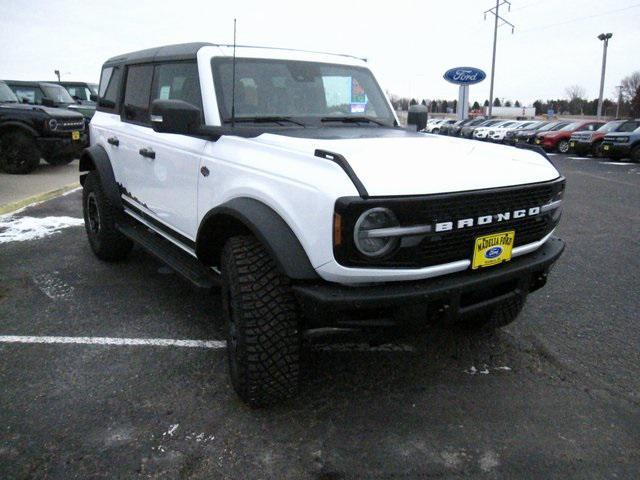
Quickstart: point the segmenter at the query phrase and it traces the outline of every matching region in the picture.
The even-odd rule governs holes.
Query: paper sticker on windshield
[[[350,113],[364,113],[366,105],[364,104],[351,104],[350,107]]]
[[[356,79],[352,77],[351,88],[351,104],[367,104],[367,99],[364,88],[362,87]]]

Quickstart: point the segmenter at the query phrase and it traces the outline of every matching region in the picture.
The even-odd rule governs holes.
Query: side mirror
[[[41,104],[44,106],[51,107],[55,107],[55,103],[52,99],[44,97],[41,100]]]
[[[427,124],[428,118],[428,108],[423,105],[413,105],[409,107],[408,114],[408,118],[407,122],[408,126],[415,126],[416,131],[424,130]]]
[[[24,97],[22,97],[21,102],[21,103],[26,104],[30,104],[30,102],[28,98]]]
[[[150,118],[152,125],[154,131],[162,133],[188,134],[197,130],[201,125],[201,110],[187,102],[180,100],[167,100],[157,99],[152,102],[150,112]]]
[[[98,95],[96,94],[90,94],[90,100],[94,102],[97,102],[98,100]]]

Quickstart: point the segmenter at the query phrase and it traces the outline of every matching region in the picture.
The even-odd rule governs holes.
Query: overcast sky
[[[449,68],[462,65],[478,66],[487,72],[487,80],[470,88],[470,101],[488,99],[493,33],[493,23],[489,15],[484,22],[483,12],[495,5],[495,0],[350,1],[216,0],[145,1],[141,0],[0,0],[0,79],[54,79],[53,69],[60,69],[64,80],[98,81],[101,63],[109,57],[126,52],[167,44],[197,41],[232,43],[233,17],[238,18],[238,43],[347,53],[367,57],[385,89],[393,93],[421,98],[457,98],[457,87],[444,81],[441,75]],[[603,43],[595,37],[602,32],[614,32],[609,47],[605,95],[612,98],[621,78],[640,68],[640,0],[513,0],[511,12],[501,8],[501,13],[516,26],[515,33],[506,25],[499,29],[495,93],[499,97],[529,103],[535,100],[563,97],[566,85],[583,85],[590,99],[598,96]]]

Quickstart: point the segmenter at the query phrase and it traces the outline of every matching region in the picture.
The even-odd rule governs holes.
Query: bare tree
[[[625,100],[630,101],[634,98],[637,90],[640,86],[640,71],[635,71],[626,77],[622,79],[621,83],[622,89],[622,93]]]
[[[569,100],[572,101],[580,99],[584,99],[586,95],[586,91],[583,86],[577,85],[573,85],[566,87],[565,92]]]

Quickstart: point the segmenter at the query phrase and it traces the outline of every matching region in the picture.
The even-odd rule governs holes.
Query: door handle
[[[155,153],[152,149],[148,148],[143,148],[139,150],[139,154],[144,157],[150,158],[151,159],[155,159]]]
[[[110,137],[107,139],[107,143],[109,143],[109,144],[117,147],[118,145],[119,147],[119,139],[116,137]]]

